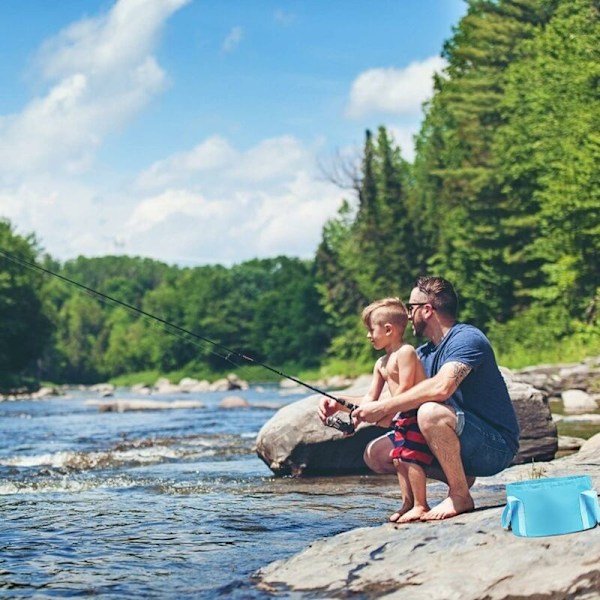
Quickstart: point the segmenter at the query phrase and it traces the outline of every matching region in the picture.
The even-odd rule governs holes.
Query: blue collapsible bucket
[[[502,515],[502,524],[503,528],[512,530],[515,535],[526,537],[549,536],[575,532],[593,528],[600,522],[600,509],[597,493],[593,490],[591,476],[568,476],[555,478],[546,478],[516,482],[507,484],[507,503]]]

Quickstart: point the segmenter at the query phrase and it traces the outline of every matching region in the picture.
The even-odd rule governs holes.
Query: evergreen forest
[[[182,268],[146,258],[124,256],[82,257],[61,263],[42,251],[34,235],[18,236],[9,220],[0,221],[0,387],[6,389],[43,382],[91,383],[146,372],[210,376],[236,369],[223,347],[292,373],[338,371],[351,375],[369,370],[373,359],[359,316],[363,307],[376,298],[392,295],[407,299],[418,274],[438,274],[453,282],[460,296],[460,320],[475,324],[489,335],[502,365],[516,367],[543,362],[566,362],[600,354],[600,6],[599,0],[468,0],[468,10],[441,51],[448,67],[435,77],[433,98],[426,105],[413,163],[408,163],[386,126],[365,133],[358,164],[339,165],[348,193],[337,214],[324,225],[320,243],[311,261],[285,256],[247,261],[228,268],[219,265]],[[113,303],[24,265],[33,263],[124,303]],[[218,347],[164,324],[171,323],[218,343]]]

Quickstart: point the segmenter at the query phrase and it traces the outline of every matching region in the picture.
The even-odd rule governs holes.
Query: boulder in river
[[[197,408],[204,408],[204,404],[200,402],[191,400],[165,401],[146,399],[118,399],[110,401],[105,401],[87,400],[85,404],[90,405],[94,405],[98,407],[99,412],[116,412],[121,413],[125,412],[138,411],[167,410]]]
[[[262,428],[258,434],[255,446],[258,455],[276,475],[304,475],[358,473],[369,471],[363,459],[363,453],[367,444],[388,430],[372,425],[361,426],[353,436],[345,437],[340,431],[323,425],[316,414],[320,395],[313,395],[281,408]],[[510,371],[502,369],[521,427],[520,450],[513,464],[535,461],[553,460],[558,447],[557,430],[550,411],[546,394],[526,383],[515,380]],[[368,390],[371,376],[358,379],[354,385],[342,393],[360,397]],[[341,413],[342,418],[347,418],[347,414]]]
[[[227,396],[222,399],[219,404],[219,408],[228,408],[226,409],[235,408],[246,408],[250,406],[248,401],[244,398],[240,396]]]
[[[562,392],[561,395],[565,412],[592,412],[598,408],[598,403],[590,394],[580,389],[567,389]]]

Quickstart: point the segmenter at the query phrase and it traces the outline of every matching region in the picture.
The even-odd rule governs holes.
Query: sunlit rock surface
[[[317,408],[320,396],[313,395],[283,407],[260,429],[256,442],[256,453],[276,475],[302,475],[356,473],[365,472],[367,468],[362,457],[366,444],[383,433],[387,430],[373,426],[362,427],[352,437],[345,437],[337,430],[323,426],[317,415]],[[509,370],[502,369],[520,424],[521,432],[519,453],[515,459],[515,464],[526,462],[551,460],[555,456],[558,446],[557,430],[550,411],[546,394],[530,385],[516,380]],[[370,376],[358,380],[349,388],[343,394],[362,396],[369,388]],[[347,418],[347,414],[342,414],[342,418]]]
[[[476,506],[476,511],[445,521],[399,525],[386,524],[376,527],[355,529],[327,539],[316,541],[297,556],[267,565],[256,576],[259,587],[268,590],[284,590],[314,594],[314,597],[339,598],[343,597],[432,599],[456,600],[521,598],[586,599],[598,598],[600,593],[600,527],[573,534],[534,538],[521,538],[501,528],[501,514],[506,501],[505,483],[540,476],[590,475],[596,490],[600,489],[600,433],[586,442],[578,453],[550,462],[514,466],[495,477],[478,479],[472,490]],[[430,496],[432,505],[443,499],[443,484],[433,484]]]

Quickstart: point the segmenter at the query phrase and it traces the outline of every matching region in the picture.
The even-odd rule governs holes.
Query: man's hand
[[[386,417],[386,412],[382,401],[371,401],[363,403],[352,412],[352,420],[356,428],[361,422],[377,423]]]
[[[318,408],[318,415],[321,421],[325,424],[326,419],[336,413],[340,410],[340,404],[334,400],[323,395],[320,400]]]

